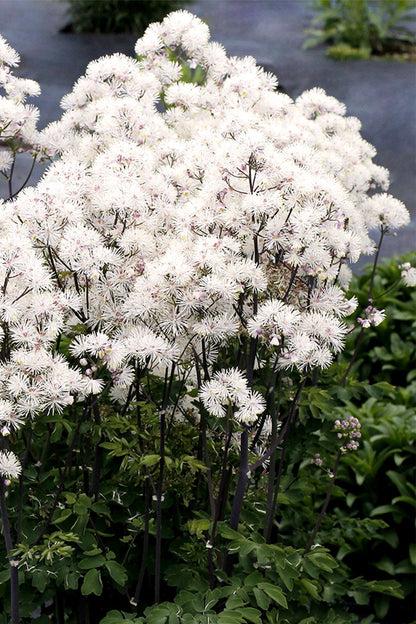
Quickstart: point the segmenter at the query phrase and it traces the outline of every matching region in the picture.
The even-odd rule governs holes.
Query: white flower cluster
[[[4,38],[0,35],[0,173],[7,174],[11,169],[16,153],[28,151],[32,154],[39,152],[45,155],[41,142],[40,135],[36,128],[39,117],[39,112],[37,108],[25,103],[27,97],[40,95],[40,88],[37,82],[29,79],[20,78],[13,75],[11,68],[18,66],[20,59],[15,50],[11,48]],[[1,94],[3,90],[5,95]]]
[[[234,418],[242,424],[249,425],[257,419],[258,415],[264,412],[265,408],[265,402],[263,397],[257,392],[252,390],[248,387],[247,380],[238,369],[234,368],[215,373],[211,380],[203,384],[199,393],[200,398],[207,411],[212,415],[220,417],[226,415],[228,406],[232,407]]]
[[[100,370],[107,368],[113,381],[112,398],[125,401],[138,365],[164,377],[166,366],[174,363],[176,374],[186,376],[187,387],[197,384],[195,367],[203,364],[210,375],[222,346],[235,337],[261,342],[263,357],[271,356],[277,367],[303,370],[328,366],[342,346],[347,329],[343,320],[357,305],[344,295],[350,274],[346,264],[375,249],[367,230],[376,224],[385,231],[404,225],[409,218],[403,206],[386,194],[373,194],[375,187],[388,190],[388,172],[371,161],[376,151],[359,135],[360,121],[345,116],[345,106],[316,88],[293,100],[275,90],[277,79],[257,66],[254,58],[228,58],[222,46],[209,42],[209,28],[190,13],[178,11],[150,27],[136,45],[138,61],[119,54],[93,61],[62,103],[65,113],[42,133],[41,142],[60,153],[36,188],[27,188],[0,209],[0,309],[2,352],[0,371],[3,427],[14,419],[46,410],[61,410],[78,394],[101,391]],[[249,424],[264,408],[262,400],[244,384],[240,399],[226,382],[226,399],[236,405],[236,419]],[[71,355],[89,364],[87,372],[76,371],[53,352],[55,339],[62,334],[72,338]],[[223,414],[224,393],[208,401],[210,383],[222,384],[216,375],[200,395],[209,412]],[[3,83],[11,80],[7,66],[18,59],[1,39]],[[181,82],[183,71],[198,68],[203,84]],[[15,108],[6,118],[23,119]]]
[[[364,317],[357,317],[357,321],[362,327],[367,328],[371,326],[378,326],[384,320],[386,316],[384,310],[379,310],[371,305],[368,305],[364,312]]]
[[[416,268],[411,266],[410,262],[406,262],[398,266],[401,270],[401,277],[403,281],[406,286],[412,287],[416,286]]]

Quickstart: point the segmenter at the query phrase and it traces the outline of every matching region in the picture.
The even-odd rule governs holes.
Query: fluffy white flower
[[[9,429],[16,429],[20,428],[24,421],[23,419],[16,414],[15,407],[12,402],[8,400],[0,399],[0,425],[4,427],[5,426]]]
[[[370,305],[365,310],[364,317],[357,317],[357,322],[363,326],[361,327],[367,328],[372,325],[377,326],[386,318],[385,312],[384,310],[380,310]]]
[[[363,209],[367,224],[369,228],[376,228],[383,227],[389,230],[401,228],[409,223],[410,219],[409,214],[403,203],[390,195],[383,193],[384,194],[375,195],[367,199],[364,203]]]
[[[257,419],[258,415],[264,412],[266,405],[264,398],[258,392],[250,391],[244,400],[244,404],[235,412],[235,416],[236,420],[243,424],[251,424]]]
[[[0,62],[10,66],[16,66],[19,64],[20,60],[19,54],[10,46],[4,38],[0,34]]]
[[[0,172],[7,173],[9,170],[12,164],[13,160],[13,155],[11,151],[5,149],[1,149],[0,152]]]
[[[401,275],[402,279],[406,286],[407,286],[411,287],[416,286],[416,268],[411,266],[410,263],[405,263],[398,268],[402,268]]]
[[[22,471],[22,468],[19,460],[16,456],[12,451],[0,451],[0,474],[5,478],[18,478]]]

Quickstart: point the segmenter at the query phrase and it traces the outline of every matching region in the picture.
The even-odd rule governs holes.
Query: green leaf
[[[84,596],[92,594],[99,596],[102,594],[103,586],[100,571],[95,569],[90,569],[87,573],[84,578],[83,583],[81,587],[81,592]]]
[[[334,558],[329,554],[325,552],[319,551],[312,551],[306,555],[305,560],[307,559],[316,567],[327,572],[331,572],[334,568],[338,567],[338,565]]]
[[[386,596],[379,596],[374,600],[376,616],[380,618],[380,619],[384,619],[388,612],[390,604],[390,599]]]
[[[244,620],[238,612],[225,610],[218,615],[218,624],[241,624],[245,621]]]
[[[299,572],[290,562],[286,561],[284,566],[278,566],[277,571],[280,577],[288,590],[292,591],[294,583],[294,579],[298,578]]]
[[[240,609],[239,611],[247,622],[251,622],[253,624],[262,624],[262,615],[260,611],[252,607],[245,607],[244,609]]]
[[[110,516],[110,512],[109,507],[104,503],[100,502],[96,502],[92,505],[91,509],[96,513],[100,515],[105,515]]]
[[[199,538],[203,538],[204,532],[209,530],[212,521],[208,518],[200,518],[198,519],[193,519],[188,521],[187,526],[189,531],[191,535],[195,535]]]
[[[236,531],[225,525],[222,525],[219,529],[220,534],[226,539],[239,541],[243,541],[246,539],[237,531]]]
[[[352,507],[353,504],[357,497],[356,495],[350,492],[349,492],[346,497],[346,503],[348,507]]]
[[[115,610],[111,610],[100,622],[100,624],[124,624],[128,621],[133,621],[138,622],[143,619],[137,620],[134,614],[130,614],[122,612]]]
[[[74,505],[74,512],[81,515],[87,513],[88,511],[91,507],[92,502],[91,499],[85,494],[83,493],[78,496],[78,500],[77,501]]]
[[[64,581],[64,585],[65,589],[69,589],[76,590],[78,589],[78,585],[79,573],[73,572],[69,572],[65,577]]]
[[[105,557],[101,554],[97,555],[89,556],[82,559],[79,563],[79,568],[82,570],[88,570],[94,568],[98,568],[102,566],[106,561]]]
[[[319,601],[320,597],[318,591],[318,585],[317,583],[307,579],[302,578],[300,581],[301,584],[307,593],[315,599]]]
[[[32,581],[32,585],[41,593],[43,593],[48,583],[48,576],[46,572],[46,571],[39,569],[35,569],[33,572]]]
[[[413,575],[414,577],[415,571],[415,566],[410,563],[409,559],[405,559],[396,565],[395,568],[396,575],[402,574],[406,574]]]
[[[380,593],[398,598],[404,598],[403,593],[401,585],[397,581],[391,580],[376,580],[367,582],[367,585],[370,591]]]
[[[255,587],[253,590],[254,595],[258,606],[262,609],[266,611],[267,611],[268,608],[270,604],[270,600],[265,593],[261,590]]]
[[[247,601],[240,597],[237,592],[232,595],[228,599],[225,604],[226,608],[229,609],[233,610],[246,605]]]
[[[388,574],[392,576],[396,575],[395,574],[395,568],[394,564],[391,559],[387,557],[383,557],[380,561],[374,563],[375,567],[386,572]]]
[[[111,560],[112,561],[106,561],[105,566],[113,580],[121,586],[125,586],[128,577],[125,568],[120,564],[115,561]]]
[[[85,550],[83,554],[85,555],[83,556],[91,557],[97,555],[102,554],[102,552],[101,548],[95,547],[93,547],[93,548],[89,550]]]
[[[376,515],[382,515],[395,512],[396,510],[394,506],[390,504],[384,504],[386,505],[382,505],[375,508],[370,512],[370,516],[372,517]]]
[[[149,454],[141,459],[140,463],[144,466],[150,467],[155,465],[159,463],[160,461],[160,455],[156,454]]]
[[[244,580],[244,585],[247,587],[252,587],[256,585],[257,585],[257,583],[263,579],[263,577],[260,573],[260,572],[256,570],[247,576]]]
[[[255,543],[248,540],[240,547],[239,554],[240,552],[240,557],[244,558],[258,546]]]
[[[368,605],[368,599],[369,599],[368,595],[368,591],[364,590],[356,590],[351,592],[351,594],[358,605]]]
[[[282,590],[278,587],[269,583],[259,583],[258,586],[261,589],[273,600],[284,608],[288,608],[287,601],[285,596]]]
[[[120,611],[112,610],[100,621],[100,624],[121,624],[126,622],[121,612]]]
[[[63,522],[72,514],[72,510],[68,509],[64,509],[57,514],[56,519],[54,516],[53,523],[53,524],[57,525]]]

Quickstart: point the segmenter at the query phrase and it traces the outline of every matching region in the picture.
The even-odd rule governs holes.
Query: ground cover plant
[[[314,0],[311,5],[317,15],[312,21],[312,26],[309,30],[310,37],[305,41],[304,47],[311,47],[325,42],[331,44],[327,51],[327,56],[338,60],[368,58],[372,56],[394,57],[400,59],[414,59],[416,42],[414,32],[405,25],[416,17],[414,11],[416,6],[414,0]]]
[[[411,434],[413,379],[408,369],[414,348],[411,309],[398,298],[390,309],[376,299],[399,282],[416,285],[412,259],[401,260],[393,282],[374,269],[350,292],[351,264],[363,253],[374,253],[375,268],[383,238],[409,222],[404,204],[388,194],[388,171],[372,162],[375,151],[359,134],[359,120],[345,116],[345,106],[316,88],[294,100],[276,90],[277,80],[249,59],[228,58],[221,45],[210,42],[207,25],[182,10],[149,27],[136,46],[137,59],[118,54],[93,61],[62,103],[64,116],[41,132],[36,131],[37,111],[24,100],[38,91],[37,84],[12,75],[19,56],[1,39],[0,167],[8,190],[0,212],[1,353],[0,374],[0,506],[3,534],[0,582],[3,623],[116,624],[126,621],[151,624],[344,623],[388,618],[390,605],[397,599],[406,618],[414,549],[397,548],[397,532],[409,524],[411,457],[415,447]],[[53,161],[36,187],[15,187],[14,162],[20,157]],[[373,487],[382,469],[388,478],[383,500],[367,497],[365,487]],[[405,326],[389,330],[384,341],[376,342],[375,328],[382,328],[386,315]],[[378,364],[367,373],[358,346],[376,350]],[[367,554],[366,576],[360,567],[361,553]]]

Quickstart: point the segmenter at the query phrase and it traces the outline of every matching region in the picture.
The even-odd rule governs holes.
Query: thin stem
[[[95,446],[94,462],[89,491],[89,495],[94,497],[94,500],[97,501],[99,492],[99,486],[103,455],[103,449],[101,445],[103,438],[102,432],[100,436],[99,442]],[[92,406],[92,411],[94,415],[94,420],[96,425],[100,428],[101,422],[99,404],[97,400]]]
[[[323,519],[326,513],[333,489],[335,482],[342,452],[341,448],[338,452],[334,466],[331,476],[331,480],[329,485],[325,499],[311,535],[306,547],[304,554],[307,554],[310,550],[314,542],[316,536],[320,528]]]
[[[226,498],[226,492],[228,471],[227,468],[228,453],[231,441],[232,433],[232,414],[230,414],[231,409],[227,412],[226,438],[221,467],[221,474],[217,496],[212,516],[213,518],[211,529],[210,538],[207,545],[208,553],[207,551],[208,569],[211,590],[215,588],[215,583],[213,559],[213,549],[215,541],[216,532],[218,521],[220,520]]]
[[[279,435],[275,437],[275,439],[267,451],[255,462],[249,466],[249,471],[252,472],[264,464],[265,461],[270,458],[274,451],[284,438],[288,429],[289,429],[291,421],[295,413],[296,409],[298,403],[304,386],[307,380],[306,376],[300,383],[297,390],[296,394],[293,400],[289,414],[281,430]]]
[[[55,615],[57,624],[65,624],[64,603],[64,598],[62,593],[58,590],[55,593]]]
[[[266,542],[269,542],[271,534],[275,512],[276,498],[275,492],[276,462],[276,455],[277,449],[275,449],[270,458],[270,468],[268,476],[267,501],[266,506],[266,512],[263,533]],[[278,425],[277,421],[279,408],[276,409],[274,386],[269,393],[270,400],[269,403],[269,409],[272,420],[272,438],[276,437],[278,429]],[[279,465],[279,470],[282,464],[282,459]],[[279,381],[280,383],[281,378],[280,376]]]
[[[216,508],[214,497],[214,491],[213,486],[211,465],[208,448],[206,430],[207,430],[206,423],[206,417],[205,410],[201,408],[201,420],[200,437],[202,449],[202,458],[205,465],[207,469],[205,472],[208,488],[208,493],[210,505],[211,516],[215,522]]]
[[[16,155],[17,154],[13,153],[13,157],[9,175],[8,178],[9,199],[13,197],[12,180],[14,172],[15,165],[16,159]]]
[[[361,326],[360,332],[357,338],[355,347],[354,351],[347,368],[339,383],[340,386],[344,386],[347,378],[357,358],[364,336],[364,331],[365,331],[363,326]]]
[[[290,293],[290,291],[294,282],[298,271],[298,267],[297,267],[292,270],[292,271],[290,280],[285,293],[282,299],[283,302],[285,302]]]
[[[372,300],[372,293],[374,285],[375,275],[378,262],[379,255],[381,247],[385,233],[385,229],[381,228],[380,233],[380,237],[375,256],[371,275],[370,282],[368,297],[368,301],[371,302]]]
[[[98,400],[96,396],[89,405],[85,406],[73,435],[70,445],[60,481],[53,503],[46,520],[38,536],[31,545],[32,547],[38,544],[50,525],[55,511],[65,484],[65,479],[70,469],[72,461],[72,457],[75,446],[81,426],[87,415]]]
[[[165,437],[166,415],[165,409],[161,411],[160,418],[160,451],[159,474],[159,478],[157,490],[156,515],[156,536],[155,559],[155,577],[154,600],[157,605],[160,601],[161,566],[161,552],[162,530],[162,500],[165,456]]]
[[[172,389],[173,379],[174,381],[175,364],[172,364],[170,375],[168,375],[168,368],[166,368],[162,406],[160,413],[160,450],[159,473],[159,477],[157,489],[156,516],[156,536],[155,559],[155,602],[157,605],[160,601],[161,563],[162,524],[162,501],[165,461],[165,446],[166,424],[166,409],[168,405]]]
[[[149,543],[149,534],[150,512],[150,507],[151,493],[149,485],[146,480],[144,485],[145,489],[145,501],[144,524],[144,531],[142,553],[141,558],[141,562],[138,579],[134,595],[134,601],[137,606],[140,598],[147,564],[148,549]]]
[[[279,463],[276,481],[273,492],[272,497],[270,508],[271,511],[269,521],[269,526],[266,527],[267,529],[264,534],[266,541],[270,541],[272,527],[273,525],[274,514],[276,509],[277,499],[280,487],[281,479],[283,472],[283,468],[287,449],[288,445],[288,440],[290,428],[289,424],[282,447]]]
[[[373,264],[368,293],[368,303],[371,303],[373,301],[372,296],[374,285],[376,270],[380,251],[384,236],[386,232],[383,228],[381,228],[379,241]],[[347,378],[355,362],[358,355],[361,344],[364,337],[364,328],[362,325],[360,332],[357,338],[355,349],[345,373],[339,382],[341,386],[344,386]]]
[[[33,156],[35,157],[32,157],[32,163],[26,178],[22,184],[19,189],[12,194],[10,195],[9,199],[11,199],[17,196],[20,192],[26,185],[30,179],[31,175],[32,175],[37,158],[37,156]]]
[[[13,547],[10,528],[10,524],[7,509],[5,493],[5,487],[3,479],[0,479],[0,515],[2,520],[3,530],[3,535],[8,559],[10,567],[10,574],[11,588],[10,592],[11,602],[11,617],[10,624],[20,624],[19,611],[19,591],[18,574],[17,561],[11,554]]]
[[[235,530],[237,530],[245,491],[248,480],[249,473],[248,458],[248,428],[244,427],[241,437],[240,464],[237,485],[232,507],[230,519],[230,527]]]
[[[33,432],[33,431],[30,427],[24,455],[22,462],[22,472],[19,477],[18,505],[17,537],[16,538],[18,544],[20,541],[22,532],[23,512],[23,472],[30,452],[30,448]]]
[[[397,288],[401,281],[401,278],[399,278],[388,288],[379,295],[376,296],[378,297],[372,297],[372,301],[374,302],[384,297],[384,296],[392,291]]]

